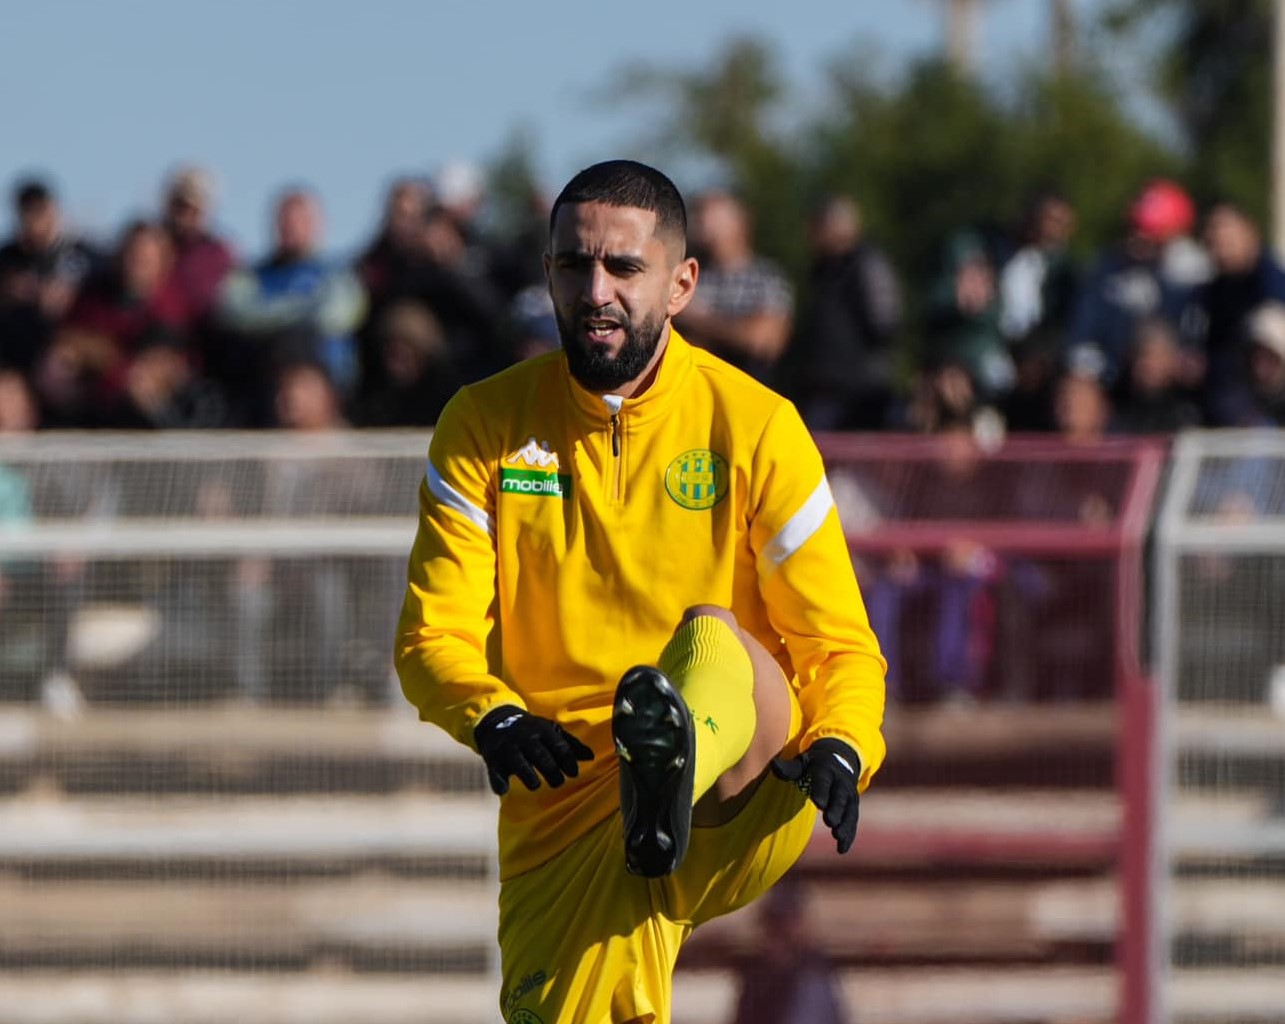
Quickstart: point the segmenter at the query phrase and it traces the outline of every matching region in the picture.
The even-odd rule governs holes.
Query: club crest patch
[[[726,496],[729,485],[729,469],[727,461],[723,456],[707,449],[691,449],[677,456],[668,466],[665,473],[665,485],[667,494],[677,505],[690,510],[706,510],[714,507]]]

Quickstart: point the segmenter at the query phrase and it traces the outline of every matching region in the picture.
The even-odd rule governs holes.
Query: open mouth
[[[594,341],[607,342],[613,339],[618,331],[622,330],[620,322],[607,318],[595,317],[582,320],[583,329],[587,338]]]

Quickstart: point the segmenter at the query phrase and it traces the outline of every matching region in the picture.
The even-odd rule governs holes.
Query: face
[[[695,220],[695,233],[700,245],[716,260],[733,258],[748,246],[749,229],[744,210],[736,200],[727,195],[713,195],[705,198],[697,208]]]
[[[189,237],[201,234],[205,230],[206,212],[201,203],[188,196],[176,195],[170,199],[167,210],[167,220],[172,232],[181,237]]]
[[[137,232],[127,241],[121,254],[121,268],[126,285],[131,293],[138,296],[149,296],[162,282],[168,266],[168,251],[164,238],[157,230],[148,229]]]
[[[310,366],[293,368],[286,373],[279,384],[276,402],[278,418],[284,428],[297,430],[324,430],[336,427],[338,418],[337,402],[333,388],[320,370]]]
[[[41,200],[24,205],[19,214],[19,233],[24,243],[32,249],[43,250],[53,244],[56,239],[58,231],[58,212],[55,203],[49,200]]]
[[[1056,417],[1060,428],[1064,435],[1079,439],[1099,436],[1106,430],[1110,412],[1102,386],[1095,380],[1086,377],[1072,376],[1064,379],[1058,391],[1056,403]]]
[[[1175,383],[1179,371],[1178,349],[1171,335],[1165,328],[1153,327],[1145,330],[1140,338],[1133,368],[1133,383],[1138,390],[1146,392],[1164,390]]]
[[[1069,240],[1074,229],[1075,221],[1074,212],[1069,203],[1059,199],[1047,199],[1041,204],[1037,220],[1037,230],[1040,241],[1050,245],[1063,245]]]
[[[1258,257],[1259,239],[1254,225],[1235,209],[1223,206],[1211,212],[1206,225],[1205,240],[1215,265],[1224,272],[1236,272],[1248,269]]]
[[[35,430],[38,425],[38,415],[35,401],[23,377],[15,373],[0,373],[0,434],[11,433],[27,433]]]
[[[689,304],[697,280],[696,261],[678,256],[677,245],[656,236],[654,212],[594,202],[560,207],[544,264],[559,331],[572,375],[587,389],[602,393],[614,391],[639,380],[652,368],[669,320]]]
[[[394,187],[389,195],[386,210],[386,223],[389,234],[397,243],[410,245],[416,239],[423,224],[428,207],[428,194],[423,186],[414,182],[401,182]]]
[[[1250,377],[1255,390],[1268,394],[1276,394],[1285,391],[1285,360],[1273,350],[1263,345],[1252,345],[1249,355]]]
[[[321,229],[320,211],[315,201],[307,195],[292,195],[283,200],[278,209],[276,223],[278,248],[287,254],[303,256],[313,252],[318,246]]]

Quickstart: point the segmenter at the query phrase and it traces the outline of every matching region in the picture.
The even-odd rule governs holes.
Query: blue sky
[[[555,186],[581,166],[619,151],[635,134],[640,110],[610,111],[591,100],[621,68],[640,59],[689,67],[709,58],[729,35],[753,31],[776,41],[790,82],[804,95],[818,87],[824,67],[839,50],[861,46],[895,65],[941,45],[942,19],[934,0],[773,0],[660,0],[630,5],[588,0],[439,2],[403,0],[46,0],[6,5],[0,57],[0,183],[6,189],[20,172],[51,174],[72,217],[92,231],[111,230],[127,215],[154,210],[162,176],[178,162],[194,161],[212,168],[220,182],[219,222],[246,254],[257,254],[266,242],[267,202],[278,186],[300,180],[318,188],[326,206],[330,247],[347,251],[360,243],[375,221],[383,185],[394,172],[430,172],[452,157],[485,162],[516,128],[536,136],[542,171]],[[983,67],[997,68],[1033,58],[1045,41],[1045,4],[1033,0],[991,0],[980,34]],[[1101,7],[1100,0],[1078,0],[1082,13]]]

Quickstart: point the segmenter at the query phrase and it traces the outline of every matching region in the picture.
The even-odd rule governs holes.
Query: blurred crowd
[[[1114,433],[1152,435],[1193,427],[1285,424],[1285,274],[1246,212],[1224,201],[1199,212],[1179,184],[1154,180],[1123,210],[1120,238],[1090,261],[1075,259],[1076,209],[1056,193],[1034,197],[1023,223],[1006,236],[965,230],[944,241],[938,280],[909,283],[864,226],[858,204],[840,195],[821,202],[805,226],[812,264],[797,281],[756,250],[751,215],[733,194],[707,191],[690,202],[690,238],[702,265],[698,294],[678,322],[684,334],[793,398],[813,430],[912,432],[937,435],[931,461],[920,464],[884,455],[832,469],[836,502],[850,531],[904,519],[1110,524],[1120,512],[1127,464],[992,464],[985,453],[1004,433],[1054,433],[1073,446],[1093,445]],[[524,219],[501,235],[491,230],[484,177],[468,165],[451,164],[433,179],[405,177],[389,186],[381,223],[354,260],[327,256],[321,198],[304,187],[285,188],[272,204],[272,249],[256,262],[244,262],[217,230],[212,178],[200,168],[181,169],[164,182],[157,217],[131,221],[105,249],[72,232],[48,183],[26,179],[13,188],[15,234],[0,249],[0,434],[50,429],[280,428],[305,431],[431,425],[457,387],[560,344],[540,261],[547,235],[548,197],[529,195]],[[238,558],[200,573],[177,562],[126,572],[80,559],[0,560],[0,694],[15,691],[63,711],[80,706],[80,686],[127,697],[151,679],[157,688],[205,677],[250,700],[322,700],[356,686],[359,699],[381,704],[390,695],[385,632],[400,588],[359,561]],[[903,548],[857,560],[870,614],[888,659],[892,695],[896,700],[1107,699],[1113,690],[1111,564],[1009,557],[959,538],[934,557]],[[354,515],[391,488],[351,460],[333,471],[274,465],[263,481],[223,481],[204,464],[189,490],[143,490],[151,515],[300,517],[330,507]],[[57,512],[71,518],[130,514],[111,499],[121,488],[62,469],[44,482],[0,464],[0,526]],[[96,593],[152,611],[147,648],[98,685],[71,656]],[[1251,460],[1197,495],[1210,514],[1261,515],[1280,475]]]
[[[812,262],[803,280],[793,281],[755,248],[751,216],[734,195],[701,193],[690,204],[692,246],[703,266],[697,297],[678,322],[684,334],[792,397],[813,429],[942,431],[966,426],[979,434],[1056,431],[1076,441],[1111,433],[1160,434],[1191,426],[1279,425],[1285,421],[1285,274],[1249,215],[1228,201],[1199,210],[1179,184],[1159,179],[1146,185],[1122,214],[1120,238],[1090,261],[1075,259],[1076,210],[1064,197],[1051,192],[1033,198],[1023,222],[1001,237],[962,229],[943,241],[939,277],[910,289],[877,240],[865,235],[860,207],[844,195],[825,199],[805,226]],[[549,198],[532,193],[526,218],[501,236],[489,229],[487,183],[477,168],[455,162],[433,177],[404,177],[389,186],[381,222],[355,260],[328,255],[321,198],[306,187],[287,187],[272,202],[272,248],[258,259],[245,259],[218,233],[213,179],[202,168],[182,168],[164,182],[156,216],[131,221],[104,247],[71,231],[49,183],[29,178],[12,187],[13,233],[0,250],[0,432],[46,428],[378,427],[430,425],[456,387],[558,344],[556,323],[541,277]]]

